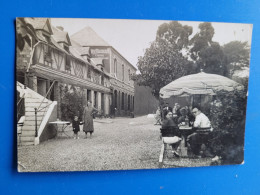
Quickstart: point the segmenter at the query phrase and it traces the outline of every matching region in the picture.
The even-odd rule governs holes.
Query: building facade
[[[130,80],[130,75],[135,73],[136,69],[118,52],[104,41],[105,45],[100,43],[101,38],[89,27],[87,27],[93,34],[86,34],[82,37],[70,36],[64,31],[62,27],[54,27],[51,23],[51,19],[45,18],[17,18],[17,30],[27,31],[19,34],[22,41],[19,42],[17,53],[17,80],[41,95],[53,101],[57,101],[57,112],[58,118],[62,118],[62,99],[64,95],[62,91],[65,87],[68,91],[77,89],[83,97],[85,105],[88,100],[92,101],[94,106],[102,111],[102,115],[107,115],[116,114],[117,116],[128,115],[134,110],[134,83]],[[85,44],[90,40],[92,44]],[[78,34],[82,34],[81,30]]]
[[[119,52],[100,37],[89,27],[87,27],[76,33],[71,37],[74,41],[78,43],[80,42],[80,46],[84,48],[89,48],[91,59],[94,63],[98,63],[98,61],[102,60],[102,67],[105,72],[109,74],[110,78],[110,111],[112,115],[119,116],[127,116],[133,114],[134,108],[134,82],[131,78],[131,75],[135,74],[137,69],[122,56]]]

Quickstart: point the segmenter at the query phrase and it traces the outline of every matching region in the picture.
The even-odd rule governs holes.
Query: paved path
[[[143,115],[143,117],[131,118],[97,119],[94,123],[95,132],[94,133],[92,139],[83,139],[84,135],[82,131],[80,133],[80,139],[76,140],[64,137],[60,137],[46,141],[36,146],[19,147],[18,151],[18,161],[25,167],[24,171],[69,171],[92,170],[111,170],[134,169],[158,168],[158,159],[160,151],[161,143],[159,139],[159,130],[160,126],[153,126],[154,120]],[[67,128],[69,135],[73,135],[71,130]]]

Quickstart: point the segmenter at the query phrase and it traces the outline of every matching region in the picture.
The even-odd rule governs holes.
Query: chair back
[[[168,137],[181,136],[179,135],[180,133],[178,127],[169,127],[165,128],[166,127],[162,128],[161,129],[160,128],[162,137]]]

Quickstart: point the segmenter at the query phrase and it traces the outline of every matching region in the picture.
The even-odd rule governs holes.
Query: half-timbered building
[[[62,102],[63,94],[61,90],[65,87],[69,90],[73,85],[73,88],[80,88],[80,92],[83,93],[84,99],[83,107],[89,99],[92,101],[94,106],[100,110],[101,114],[107,116],[111,114],[112,97],[111,92],[110,74],[105,67],[105,60],[91,56],[91,49],[88,47],[84,47],[79,43],[70,39],[68,33],[64,31],[62,27],[55,27],[51,25],[51,19],[45,18],[17,18],[17,44],[17,79],[19,86],[17,86],[18,92],[22,93],[22,88],[30,88],[26,91],[31,93],[30,98],[25,103],[25,115],[28,115],[25,122],[29,126],[24,126],[22,138],[28,145],[34,142],[34,133],[37,138],[37,128],[39,129],[44,119],[44,114],[48,113],[48,107],[52,102],[56,102],[56,118],[62,119]],[[34,110],[37,111],[38,108],[38,116],[33,116]],[[47,109],[44,113],[39,114],[41,109]],[[27,128],[32,133],[25,133]],[[29,101],[36,101],[32,103]],[[45,104],[47,106],[41,106]]]

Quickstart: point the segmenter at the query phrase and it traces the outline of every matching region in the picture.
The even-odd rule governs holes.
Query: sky
[[[151,42],[155,40],[157,30],[159,25],[170,21],[162,20],[137,20],[115,19],[80,19],[58,18],[52,18],[51,21],[52,25],[57,26],[61,26],[65,29],[63,30],[68,32],[70,36],[89,25],[101,38],[102,38],[108,43],[112,46],[128,60],[132,64],[136,67],[137,62],[139,56],[143,56],[145,49],[149,47]],[[211,23],[215,30],[213,41],[216,41],[223,45],[231,41],[237,40],[240,41],[248,41],[249,45],[251,44],[252,25],[247,24],[229,23]],[[179,21],[181,24],[188,25],[193,27],[193,34],[189,37],[191,37],[198,32],[198,25],[202,22],[193,22]]]

